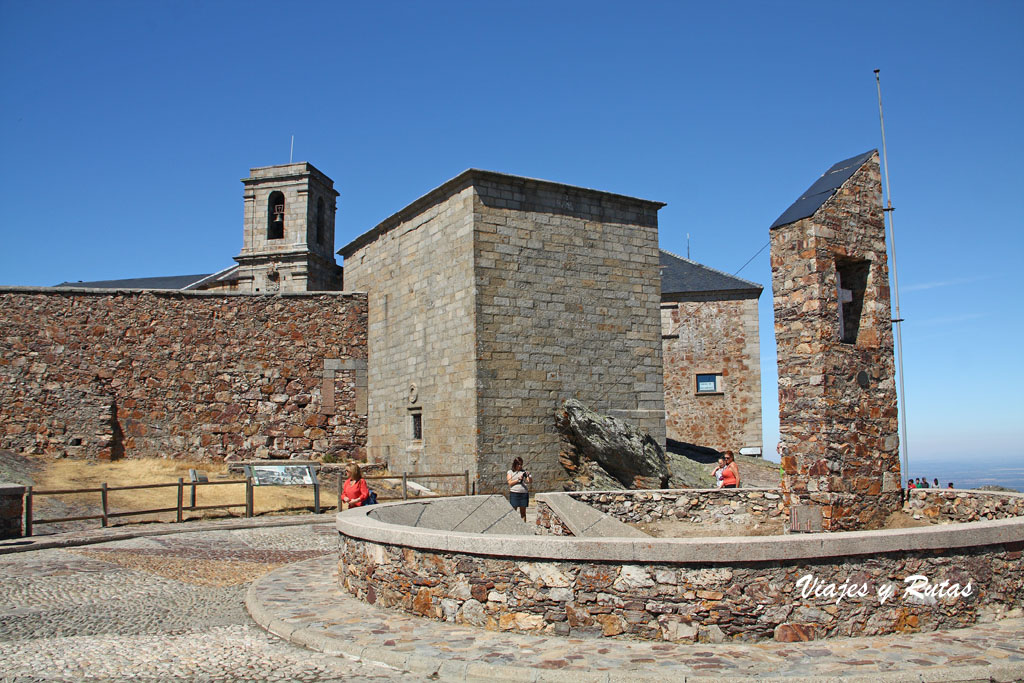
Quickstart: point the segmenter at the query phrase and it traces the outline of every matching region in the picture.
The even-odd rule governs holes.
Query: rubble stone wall
[[[660,444],[665,444],[663,376],[659,312],[660,280],[657,223],[658,203],[520,178],[483,175],[474,185],[474,246],[479,370],[480,492],[506,490],[505,475],[514,456],[522,456],[534,479],[534,490],[556,490],[567,476],[558,459],[562,443],[553,418],[565,399],[575,398],[599,413],[613,415],[646,431]]]
[[[799,560],[707,564],[546,560],[504,557],[474,555],[375,543],[343,536],[339,569],[341,586],[347,592],[369,603],[449,622],[468,624],[486,629],[579,636],[620,636],[651,640],[719,642],[729,639],[752,641],[771,639],[786,641],[955,628],[1005,615],[1024,606],[1024,543],[1019,542],[944,550],[890,552],[870,555],[806,557]],[[932,588],[942,585],[947,594],[918,597],[907,593],[906,577],[925,576]],[[856,595],[836,600],[839,587],[855,585]],[[882,586],[893,586],[894,595],[883,603],[877,593]],[[954,583],[962,590],[970,583],[969,595],[949,593]],[[830,595],[823,586],[834,585]]]
[[[887,259],[877,152],[867,161],[812,216],[771,230],[770,241],[779,381],[780,427],[783,475],[782,488],[787,504],[821,506],[824,530],[846,530],[877,527],[901,505],[896,398]],[[867,269],[856,342],[844,343],[840,335],[840,310],[837,285],[843,263]]]
[[[762,447],[760,364],[757,297],[711,300],[692,300],[664,303],[661,307],[665,395],[666,431],[668,438],[713,448],[721,452],[730,450],[737,454],[742,447]],[[697,394],[696,374],[720,374],[722,379],[721,392]]]
[[[926,490],[916,489],[910,492],[907,510],[917,518],[924,519],[935,523],[968,522],[1024,516],[1024,494],[1016,493],[932,489]]]
[[[361,293],[328,293],[261,296],[174,292],[5,288],[0,293],[5,325],[0,336],[0,448],[26,453],[97,457],[186,457],[191,459],[318,458],[330,454],[340,459],[365,460],[365,381],[367,301]]]
[[[751,523],[760,523],[782,515],[783,507],[779,491],[771,489],[694,489],[685,491],[673,490],[669,491],[567,492],[572,498],[591,506],[625,523],[645,523],[668,519],[700,521],[704,519],[731,517]],[[538,516],[542,518],[541,509],[547,507],[542,500],[537,499]],[[549,508],[545,516],[550,516]]]

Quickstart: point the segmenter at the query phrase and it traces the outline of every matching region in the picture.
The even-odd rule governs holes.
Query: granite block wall
[[[558,460],[560,441],[553,415],[566,398],[576,398],[594,410],[632,422],[664,444],[664,401],[659,312],[660,280],[657,223],[658,203],[539,181],[494,174],[476,178],[473,211],[479,411],[479,469],[481,493],[506,490],[505,475],[514,456],[522,456],[538,490],[558,489],[566,475]]]
[[[666,431],[668,438],[712,448],[722,452],[730,450],[737,454],[742,447],[762,447],[759,340],[757,298],[723,298],[715,300],[711,299],[665,303],[661,306],[665,395]],[[696,383],[697,374],[721,374],[721,391],[716,393],[698,393]]]
[[[355,293],[254,296],[175,292],[6,288],[0,291],[5,327],[0,333],[0,448],[26,453],[105,458],[124,456],[183,457],[196,459],[317,458],[330,454],[340,459],[365,459],[366,414],[357,409],[365,394],[366,326],[366,295]],[[324,406],[324,392],[331,394],[331,404]]]
[[[784,499],[788,505],[816,505],[821,506],[825,531],[878,527],[901,503],[896,398],[887,259],[877,152],[866,161],[814,215],[771,230],[771,257],[779,379],[780,425]],[[843,330],[850,334],[852,321],[841,322],[838,286],[842,271],[848,273],[844,286],[857,290],[857,331],[853,340],[843,340]]]
[[[473,190],[468,186],[388,223],[388,229],[345,259],[345,286],[369,292],[369,403],[368,454],[370,461],[386,463],[394,472],[460,472],[467,468],[475,478],[478,435],[473,270]],[[422,438],[413,438],[413,415],[420,415]],[[443,487],[444,481],[430,481],[432,487]]]

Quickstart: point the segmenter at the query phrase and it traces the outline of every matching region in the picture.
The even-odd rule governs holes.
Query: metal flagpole
[[[888,171],[887,156],[881,89],[880,84],[879,69],[875,69],[882,142],[882,155],[885,180],[886,204],[882,211],[888,216],[892,258],[892,267],[895,314],[892,322],[896,325],[897,357],[899,376],[900,423],[902,431],[902,436],[900,443],[903,452],[902,473],[902,485],[906,487],[909,477],[909,462],[906,420],[906,407],[904,381],[901,327],[902,319],[900,309],[895,237],[893,218],[894,209],[892,205]]]

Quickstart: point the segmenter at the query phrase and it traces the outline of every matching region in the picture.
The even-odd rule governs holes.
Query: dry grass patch
[[[97,488],[104,482],[111,487],[174,483],[180,478],[186,482],[182,503],[187,507],[190,501],[189,470],[193,468],[205,473],[211,482],[244,479],[240,472],[228,472],[225,464],[164,459],[126,459],[113,462],[65,459],[40,459],[42,466],[34,477],[36,490],[53,490]],[[273,512],[313,510],[313,491],[311,486],[254,487],[254,514]],[[163,488],[108,491],[108,502],[110,513],[177,507],[177,486]],[[244,515],[245,493],[244,483],[197,487],[197,506],[229,504],[241,506],[228,510],[185,510],[185,519]],[[58,500],[61,507],[71,507],[79,511],[55,516],[100,514],[100,493],[93,492],[52,496],[39,496],[37,503],[41,513],[48,502]],[[136,523],[148,521],[174,521],[176,514],[172,512],[117,518],[120,523]],[[321,502],[324,507],[333,503],[333,488],[321,485]]]

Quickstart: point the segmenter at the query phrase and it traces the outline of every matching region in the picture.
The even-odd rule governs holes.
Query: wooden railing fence
[[[105,483],[93,488],[38,490],[31,486],[26,487],[24,506],[25,521],[24,526],[24,536],[32,536],[35,525],[77,521],[100,520],[102,527],[107,527],[110,519],[133,516],[174,512],[178,523],[184,522],[185,511],[245,508],[245,517],[252,517],[254,507],[252,478],[216,481],[186,481],[179,477],[177,482],[120,486],[109,486]],[[100,513],[96,514],[38,519],[34,517],[34,499],[43,496],[85,494],[100,493]],[[168,488],[177,487],[176,505],[172,507],[127,511],[110,511],[108,492],[117,491]],[[245,502],[236,504],[196,505],[196,487],[245,484]],[[378,496],[379,501],[404,500],[409,498],[408,481],[418,479],[441,479],[458,477],[464,479],[464,494],[433,495],[428,497],[446,497],[472,494],[468,469],[460,473],[412,474],[404,471],[400,477],[402,482],[401,496]],[[368,480],[397,480],[399,475],[374,475],[363,477]],[[338,509],[341,509],[341,498],[344,476],[339,472],[338,481]],[[184,496],[186,487],[191,491],[189,504],[185,504]]]
[[[38,490],[31,486],[27,487],[24,505],[25,517],[24,536],[33,536],[34,525],[87,520],[101,520],[101,527],[107,527],[110,519],[114,518],[172,512],[176,513],[176,522],[184,522],[184,511],[216,509],[227,509],[245,507],[245,517],[253,517],[252,479],[229,480],[210,482],[186,482],[179,477],[176,483],[165,483],[122,486],[109,486],[104,482],[97,488]],[[34,514],[34,501],[35,497],[79,494],[85,493],[100,493],[100,513],[93,515],[81,515],[44,519],[35,519]],[[140,510],[111,512],[109,508],[108,493],[112,491],[155,489],[177,487],[177,503],[175,507],[170,507]],[[245,503],[236,504],[196,505],[196,487],[203,486],[232,485],[243,483],[246,487]],[[184,504],[184,491],[185,487],[190,487],[192,493],[189,506]]]

